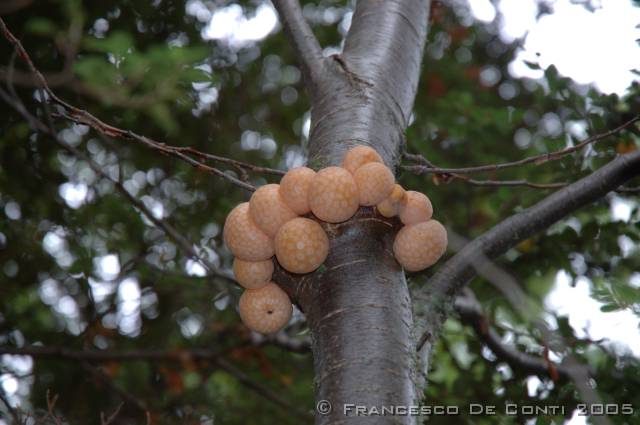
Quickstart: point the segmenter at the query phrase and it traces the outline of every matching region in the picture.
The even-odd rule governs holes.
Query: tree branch
[[[317,93],[315,91],[317,86],[324,77],[325,58],[324,59],[321,47],[318,41],[304,17],[298,0],[271,0],[277,10],[283,25],[285,31],[294,48],[296,54],[301,64],[303,74],[307,80],[306,84],[310,94],[313,98]]]
[[[528,157],[515,161],[503,163],[461,168],[447,168],[437,167],[425,159],[422,155],[405,153],[404,157],[409,160],[423,165],[402,166],[403,169],[418,175],[431,173],[442,174],[469,174],[482,172],[495,171],[511,168],[533,163],[539,165],[544,163],[561,159],[567,155],[582,149],[606,138],[615,135],[628,128],[640,120],[640,116],[636,116],[615,128],[602,133],[597,134],[586,139],[573,146],[568,147],[555,151]]]
[[[124,140],[134,141],[165,155],[179,159],[204,172],[227,180],[237,186],[249,191],[254,191],[255,187],[250,184],[240,180],[217,168],[204,164],[204,160],[226,163],[235,166],[258,172],[267,172],[275,174],[282,174],[282,171],[260,167],[234,160],[201,152],[191,147],[178,147],[169,145],[163,142],[157,141],[129,130],[124,129],[105,123],[85,110],[76,107],[66,102],[60,98],[52,91],[42,73],[37,69],[29,55],[20,42],[11,32],[0,17],[0,29],[5,37],[14,47],[19,56],[26,64],[39,83],[39,85],[47,95],[48,99],[42,99],[43,102],[51,102],[61,107],[61,111],[52,115],[76,123],[86,125],[106,136]]]
[[[111,182],[118,191],[136,208],[149,220],[166,234],[169,238],[173,240],[182,251],[190,258],[201,264],[213,274],[235,284],[236,282],[232,274],[223,271],[197,253],[190,242],[178,231],[170,224],[166,221],[157,217],[147,208],[145,204],[135,197],[125,188],[121,182],[113,179],[106,173],[102,169],[94,160],[81,151],[60,139],[54,129],[50,128],[44,123],[28,112],[20,100],[11,98],[4,90],[0,89],[0,98],[2,99],[24,117],[31,127],[35,130],[48,135],[60,146],[76,157],[85,161],[90,167],[94,171],[103,178]],[[220,291],[227,288],[219,286]]]
[[[585,205],[597,200],[632,178],[640,174],[640,150],[632,153],[619,156],[591,174],[555,192],[536,204],[504,220],[493,228],[471,242],[439,268],[431,280],[431,286],[437,295],[452,297],[478,273],[472,265],[482,257],[495,258],[520,242],[539,232]]]
[[[240,383],[266,399],[305,420],[310,420],[310,415],[294,407],[279,395],[270,389],[255,381],[216,352],[212,350],[204,349],[176,350],[172,351],[164,350],[133,350],[116,352],[91,350],[73,350],[61,347],[28,346],[30,347],[0,347],[0,354],[27,355],[36,358],[56,358],[64,360],[79,361],[86,365],[86,362],[135,361],[186,362],[190,360],[207,361],[237,379]],[[123,394],[121,388],[111,388],[118,393],[125,399],[143,411],[148,410],[144,403],[131,398],[127,393]],[[93,372],[98,372],[101,380],[110,379],[97,369],[93,368]]]
[[[482,308],[471,291],[469,291],[463,296],[457,297],[455,301],[455,309],[463,322],[471,326],[478,337],[496,356],[499,359],[504,361],[514,369],[527,374],[550,378],[555,382],[560,377],[571,380],[571,372],[563,365],[558,365],[545,358],[539,358],[519,351],[502,343],[500,335],[491,327],[489,320],[482,311]]]

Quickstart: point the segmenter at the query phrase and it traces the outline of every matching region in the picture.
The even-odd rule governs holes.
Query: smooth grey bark
[[[334,409],[327,415],[316,414],[316,424],[389,423],[413,424],[417,418],[409,416],[366,417],[344,416],[344,404],[356,404],[371,407],[416,405],[423,391],[416,373],[416,348],[410,298],[403,272],[393,256],[391,248],[397,225],[396,220],[386,220],[375,214],[371,208],[362,208],[356,216],[347,222],[334,225],[323,223],[331,241],[330,252],[322,270],[304,277],[301,282],[282,283],[306,315],[311,332],[316,378],[316,401],[328,400]],[[352,145],[361,144],[372,146],[391,168],[397,165],[416,91],[426,36],[430,4],[430,0],[358,0],[342,53],[316,62],[317,51],[309,38],[310,33],[295,0],[274,0],[276,6],[300,59],[311,102],[311,126],[309,148],[309,164],[315,168],[340,164],[344,154]]]

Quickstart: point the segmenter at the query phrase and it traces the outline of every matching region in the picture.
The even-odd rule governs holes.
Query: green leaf
[[[34,34],[43,35],[50,35],[54,33],[57,28],[54,22],[47,18],[39,17],[34,17],[29,20],[26,24],[26,31]]]

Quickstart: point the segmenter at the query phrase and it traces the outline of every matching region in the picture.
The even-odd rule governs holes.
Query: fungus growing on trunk
[[[314,215],[323,221],[334,223],[345,221],[352,217],[356,212],[359,206],[358,188],[352,175],[344,169],[339,167],[328,167],[317,172],[312,181],[309,196],[309,201],[311,209]]]
[[[305,218],[295,218],[282,226],[278,232],[275,239],[275,250],[278,261],[283,268],[292,273],[308,273],[314,271],[323,263],[327,256],[329,251],[329,241],[327,236],[323,229],[316,221]]]
[[[252,220],[249,213],[249,203],[245,202],[238,205],[230,212],[226,219],[223,232],[223,238],[227,246],[234,256],[242,260],[249,261],[261,261],[266,260],[274,255],[274,249],[273,242]]]
[[[287,324],[291,317],[293,309],[292,304],[289,297],[279,286],[270,281],[268,284],[257,289],[247,289],[241,296],[239,302],[239,314],[244,324],[250,329],[263,334],[271,334],[276,332]]]

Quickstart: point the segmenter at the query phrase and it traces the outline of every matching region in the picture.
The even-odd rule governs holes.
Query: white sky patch
[[[631,219],[633,208],[637,205],[634,201],[617,196],[613,196],[610,203],[610,211],[613,221],[618,221],[629,222]]]
[[[484,22],[491,22],[495,19],[496,15],[496,11],[492,3],[488,0],[468,0],[469,5],[471,12],[474,16],[477,19]]]
[[[206,270],[200,262],[197,262],[193,260],[189,259],[186,263],[185,268],[187,273],[192,276],[196,276],[203,277],[207,275]]]
[[[139,334],[142,325],[140,316],[141,298],[141,291],[137,280],[133,278],[127,278],[121,281],[117,292],[118,303],[117,314],[117,325],[120,333],[127,336],[134,337]]]
[[[636,357],[640,357],[640,333],[637,329],[640,325],[640,319],[629,310],[610,312],[604,313],[599,310],[602,304],[591,297],[591,282],[587,279],[582,277],[577,279],[573,288],[571,284],[571,277],[566,271],[560,270],[556,275],[554,288],[545,299],[545,306],[559,315],[568,317],[571,326],[579,338],[606,339],[605,343],[615,349],[626,346]]]
[[[13,375],[9,374],[0,375],[0,383],[4,392],[10,396],[16,393],[19,387],[18,381]]]
[[[232,4],[226,7],[218,9],[214,11],[205,27],[202,31],[202,37],[206,40],[225,40],[230,46],[238,48],[242,47],[265,38],[268,34],[272,32],[277,25],[278,19],[276,12],[270,4],[263,4],[257,7],[255,12],[252,16],[245,15],[242,7],[237,4]]]
[[[104,256],[95,258],[94,261],[94,266],[96,273],[101,279],[106,280],[112,280],[116,278],[120,272],[120,264],[118,256],[114,254],[109,254]]]
[[[68,182],[63,184],[59,188],[59,192],[60,196],[64,199],[67,205],[71,208],[76,209],[83,205],[87,197],[88,192],[88,188],[86,184],[82,183],[74,183]]]
[[[553,4],[554,13],[544,16],[530,29],[525,41],[524,48],[509,69],[514,76],[530,76],[535,79],[540,76],[539,71],[529,69],[524,63],[525,60],[539,63],[544,70],[553,63],[560,73],[569,77],[581,84],[595,84],[601,92],[623,94],[629,85],[636,77],[630,70],[640,67],[640,48],[635,40],[640,37],[640,29],[635,27],[640,20],[640,9],[625,0],[602,0],[602,7],[591,12],[579,5],[572,4],[567,0],[559,0]]]
[[[543,76],[543,71],[529,68],[524,61],[537,63],[544,69],[553,64],[560,73],[581,84],[594,84],[601,92],[623,94],[632,81],[638,78],[630,70],[640,68],[640,47],[636,41],[640,36],[640,28],[636,28],[640,18],[640,9],[629,0],[601,0],[599,6],[592,12],[578,4],[574,4],[569,0],[548,0],[544,2],[553,9],[553,13],[545,15],[536,21],[537,5],[541,0],[500,0],[496,8],[501,16],[500,36],[505,43],[524,38],[524,44],[509,67],[510,72],[515,78],[526,77],[537,79]],[[470,11],[478,21],[491,22],[496,14],[495,8],[486,0],[468,0]]]

